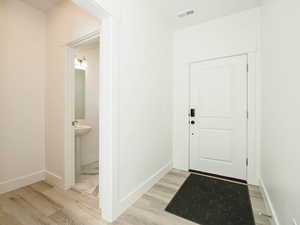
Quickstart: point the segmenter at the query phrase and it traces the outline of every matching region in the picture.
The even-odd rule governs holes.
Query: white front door
[[[247,158],[247,55],[239,56],[196,63],[191,64],[190,83],[191,81],[190,96],[190,105],[191,109],[190,126],[190,169],[213,174],[246,180],[247,172],[246,160]]]

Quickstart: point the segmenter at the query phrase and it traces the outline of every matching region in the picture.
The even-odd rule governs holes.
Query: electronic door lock
[[[192,108],[190,110],[190,117],[195,117],[195,110],[196,109]]]

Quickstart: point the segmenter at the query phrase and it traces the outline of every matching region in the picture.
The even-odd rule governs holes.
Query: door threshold
[[[246,180],[244,180],[236,178],[228,177],[220,175],[209,173],[195,170],[191,170],[191,169],[188,171],[194,174],[205,176],[211,177],[224,180],[227,181],[243,184],[247,185],[248,184]]]

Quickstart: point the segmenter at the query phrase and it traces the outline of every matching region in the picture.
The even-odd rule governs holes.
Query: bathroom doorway
[[[65,180],[66,180],[65,188],[74,190],[90,197],[99,198],[99,187],[100,149],[99,137],[100,123],[99,119],[100,99],[99,95],[100,71],[99,65],[100,63],[100,31],[95,31],[67,44],[67,50],[68,64],[66,74],[67,83],[69,87],[66,96],[68,97],[67,112],[70,117],[67,121],[71,121],[66,126],[69,130],[66,144],[69,144],[69,150],[65,162],[68,163]]]
[[[65,54],[64,89],[64,148],[64,173],[62,186],[66,189],[70,189],[75,183],[75,130],[72,124],[75,120],[75,106],[74,87],[75,83],[74,78],[75,77],[74,62],[76,55],[76,48],[83,44],[96,38],[100,39],[99,76],[99,159],[101,159],[99,172],[100,176],[99,183],[99,197],[98,204],[102,218],[110,222],[114,220],[119,212],[116,199],[118,191],[117,187],[118,175],[117,164],[119,156],[117,145],[111,143],[119,143],[117,138],[119,133],[117,113],[118,111],[119,99],[112,96],[118,96],[118,89],[113,87],[118,86],[119,78],[119,71],[115,68],[119,68],[119,52],[118,42],[119,32],[119,23],[109,10],[103,7],[102,3],[91,0],[73,0],[71,1],[100,21],[96,28],[90,27],[80,31],[73,30],[72,35],[66,42],[61,42],[58,44],[60,49],[64,49]],[[75,21],[79,21],[79,24],[92,25],[76,18]]]
[[[75,120],[72,122],[75,130],[75,183],[72,187],[72,189],[83,194],[91,195],[93,197],[98,197],[99,193],[99,56],[100,50],[99,41],[99,37],[95,37],[81,44],[75,48],[74,71],[75,69],[74,78],[74,106]]]

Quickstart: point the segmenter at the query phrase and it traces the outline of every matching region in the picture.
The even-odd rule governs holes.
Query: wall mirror
[[[75,69],[75,120],[84,120],[85,118],[85,85],[86,75],[86,71],[82,69]]]

